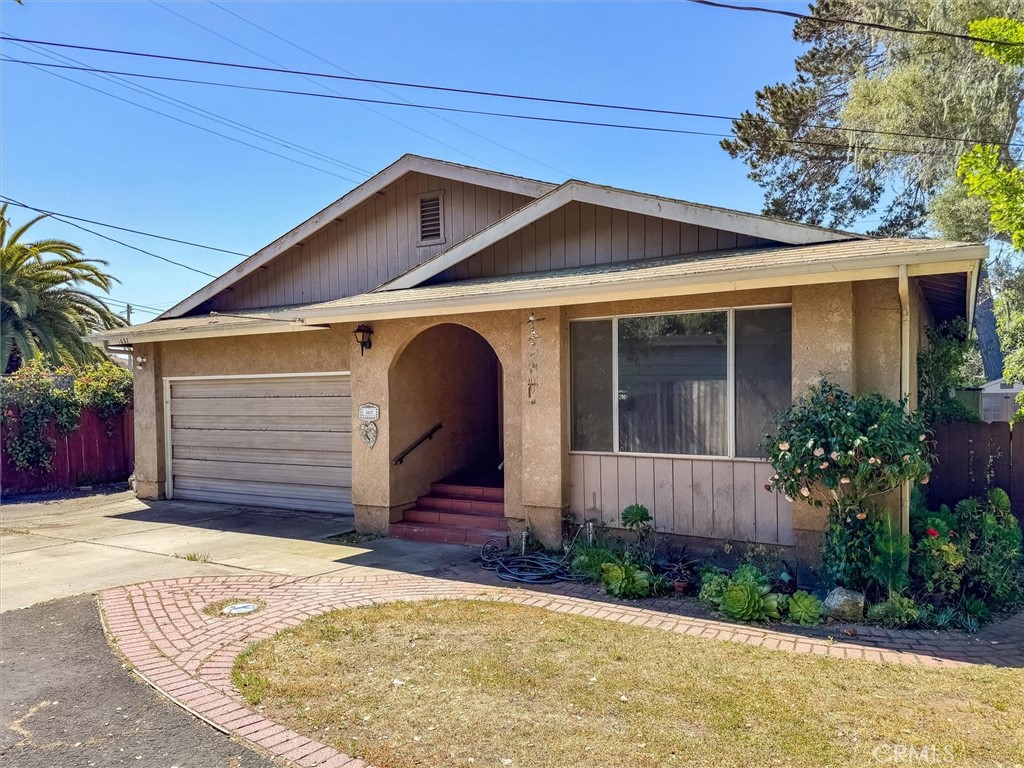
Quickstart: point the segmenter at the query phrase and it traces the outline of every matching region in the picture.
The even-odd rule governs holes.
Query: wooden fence
[[[67,435],[61,434],[53,424],[48,424],[43,433],[55,444],[51,467],[48,471],[30,470],[17,470],[8,454],[5,442],[0,445],[0,495],[5,497],[22,494],[70,489],[85,485],[126,481],[134,468],[134,443],[133,412],[130,408],[121,415],[107,420],[99,418],[93,410],[82,410],[78,427]]]
[[[953,505],[961,499],[984,494],[989,487],[998,486],[1009,494],[1013,512],[1024,528],[1024,424],[1011,431],[1009,424],[1004,422],[987,423],[955,423],[947,425],[936,425],[934,429],[934,448],[936,459],[928,491],[929,508],[937,508],[939,504]]]

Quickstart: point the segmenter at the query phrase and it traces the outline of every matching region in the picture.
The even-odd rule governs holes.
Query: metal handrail
[[[432,440],[435,433],[443,428],[443,423],[438,423],[432,427],[403,451],[393,460],[393,464],[397,466],[402,464],[405,458],[423,443]]]

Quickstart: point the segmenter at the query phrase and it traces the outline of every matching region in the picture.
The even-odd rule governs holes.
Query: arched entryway
[[[416,538],[474,543],[475,536],[466,537],[461,529],[477,528],[491,532],[505,529],[503,509],[503,380],[501,364],[492,346],[478,333],[462,325],[444,323],[421,331],[400,353],[389,370],[390,440],[393,458],[390,470],[390,495],[393,506],[412,505],[403,522],[424,524],[414,531],[392,526],[394,533],[417,533]],[[483,511],[488,519],[476,520],[470,516]],[[427,524],[448,521],[448,526],[431,527]],[[467,503],[475,496],[480,503]]]

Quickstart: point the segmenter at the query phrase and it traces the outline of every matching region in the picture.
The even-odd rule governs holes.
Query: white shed
[[[981,392],[981,414],[984,422],[1009,422],[1021,405],[1017,400],[1018,396],[1024,391],[1024,384],[1018,382],[1014,383],[1007,383],[1002,379],[989,382],[983,386]]]

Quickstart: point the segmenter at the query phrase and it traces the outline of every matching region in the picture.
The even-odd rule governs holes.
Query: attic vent
[[[432,244],[444,241],[442,209],[442,199],[440,193],[433,193],[422,196],[419,201],[420,209],[420,244]]]

